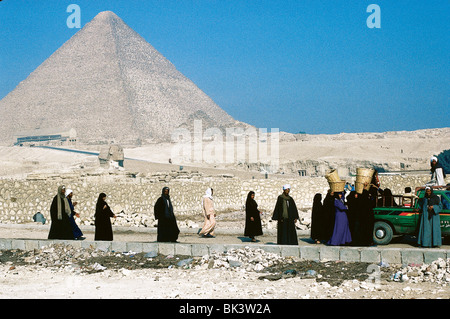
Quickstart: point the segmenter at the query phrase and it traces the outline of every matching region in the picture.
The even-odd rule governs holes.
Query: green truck
[[[415,190],[416,196],[411,196],[393,195],[389,203],[382,197],[379,198],[377,206],[373,210],[375,219],[373,235],[374,243],[378,245],[386,245],[390,243],[394,236],[401,235],[417,235],[419,228],[420,218],[419,203],[419,199],[424,197],[425,191],[425,187],[420,187]],[[440,197],[441,202],[445,204],[444,208],[440,213],[441,232],[443,237],[450,237],[450,190],[446,190],[445,187],[439,187],[433,186],[433,192]],[[395,205],[392,201],[395,201]]]

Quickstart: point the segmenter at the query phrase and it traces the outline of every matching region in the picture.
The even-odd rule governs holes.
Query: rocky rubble
[[[70,245],[56,244],[51,245],[30,251],[14,250],[4,251],[0,252],[0,263],[7,263],[11,265],[34,265],[49,268],[76,268],[85,272],[99,271],[107,269],[114,269],[123,267],[130,268],[157,268],[166,267],[171,268],[175,266],[186,269],[194,268],[201,269],[221,268],[234,270],[238,269],[248,271],[261,271],[267,267],[283,263],[289,263],[291,259],[282,257],[276,254],[267,252],[261,249],[253,249],[249,247],[242,249],[234,249],[230,250],[225,253],[220,253],[198,257],[182,259],[182,256],[163,256],[155,252],[144,253],[103,251],[92,247],[85,248],[79,247],[77,248]],[[123,260],[128,259],[133,261],[136,267],[130,267],[129,263]]]
[[[0,251],[0,275],[6,288],[0,292],[0,299],[28,295],[35,297],[34,291],[38,291],[48,298],[64,296],[68,298],[204,298],[295,298],[304,299],[383,298],[446,298],[450,297],[448,283],[450,259],[446,260],[441,259],[431,264],[401,266],[380,265],[380,281],[370,277],[367,263],[351,263],[335,261],[319,262],[287,258],[258,249],[247,247],[201,257],[162,255],[154,251],[143,253],[102,251],[91,247],[79,248],[61,244],[53,244],[33,251],[11,250]]]
[[[267,252],[261,249],[253,249],[247,246],[242,249],[231,249],[223,253],[218,253],[211,255],[204,255],[195,267],[198,268],[221,268],[235,270],[255,271],[258,272],[263,271],[265,268],[284,263],[290,263],[292,258],[285,258],[273,253]]]
[[[273,280],[302,276],[310,278],[315,278],[320,282],[326,280],[339,285],[346,281],[343,288],[352,286],[351,281],[364,282],[370,272],[366,271],[367,265],[353,265],[341,262],[325,262],[297,261],[290,257],[284,257],[256,248],[246,247],[239,249],[231,249],[225,252],[208,255],[201,257],[161,255],[156,252],[139,253],[129,252],[113,252],[96,249],[91,246],[86,248],[54,243],[48,246],[29,251],[15,250],[0,251],[0,264],[8,264],[13,267],[19,265],[33,265],[46,268],[73,269],[83,272],[95,272],[107,269],[172,268],[205,270],[210,269],[223,269],[232,271],[245,272],[278,273],[276,276],[259,278]],[[385,273],[391,273],[390,277],[385,276],[388,281],[414,283],[428,282],[446,286],[450,283],[450,258],[446,260],[440,258],[430,264],[411,264],[401,267],[382,264],[377,266]],[[345,275],[337,281],[335,277],[337,272]],[[352,277],[346,275],[353,273]]]
[[[441,258],[440,258],[429,264],[410,264],[402,268],[394,274],[392,275],[391,280],[396,281],[415,283],[425,282],[429,282],[441,284],[450,284],[450,258],[446,260]]]

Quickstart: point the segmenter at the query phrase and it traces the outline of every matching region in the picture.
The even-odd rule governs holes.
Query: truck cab
[[[378,245],[385,245],[389,244],[394,236],[403,235],[417,235],[419,228],[420,218],[419,199],[424,197],[425,193],[425,187],[419,187],[415,189],[415,195],[410,196],[398,195],[392,195],[392,197],[386,198],[382,196],[378,197],[376,206],[373,210],[375,220],[373,234],[374,243]],[[450,237],[450,191],[443,187],[433,186],[433,193],[438,195],[443,205],[443,209],[440,214],[441,233],[443,237]]]

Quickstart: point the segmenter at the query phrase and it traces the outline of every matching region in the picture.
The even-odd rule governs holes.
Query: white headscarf
[[[290,189],[290,184],[286,184],[283,186],[283,190]]]
[[[205,193],[205,194],[202,198],[201,204],[203,207],[204,203],[204,198],[211,198],[209,199],[213,200],[212,193],[212,189],[210,188],[208,188]]]
[[[207,197],[211,199],[213,199],[212,194],[212,189],[210,188],[209,187],[206,191],[204,196],[202,197]]]
[[[73,192],[71,189],[66,189],[65,193],[65,197],[66,197]]]
[[[431,162],[435,161],[438,162],[438,158],[436,156],[432,156],[430,159],[430,163]]]

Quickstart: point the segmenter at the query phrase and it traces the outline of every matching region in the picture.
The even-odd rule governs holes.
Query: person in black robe
[[[322,202],[322,194],[318,193],[313,197],[313,202],[311,220],[311,230],[310,235],[312,240],[316,242],[317,244],[321,241],[327,239],[326,232],[325,213],[324,208]]]
[[[360,244],[362,246],[371,246],[374,244],[373,239],[373,233],[375,220],[372,203],[369,195],[369,191],[363,190],[362,194],[359,195],[359,201],[360,217],[361,215],[360,222],[361,231]]]
[[[113,241],[113,235],[112,226],[110,218],[114,218],[116,217],[110,208],[106,201],[106,193],[101,193],[98,198],[96,206],[95,219],[95,233],[94,240],[107,241]]]
[[[65,186],[59,186],[57,195],[54,198],[50,207],[51,225],[48,237],[48,239],[69,239],[73,240],[74,238],[69,218],[71,211],[69,205],[65,196]]]
[[[283,193],[278,196],[274,211],[272,216],[272,220],[277,220],[277,244],[282,245],[298,245],[298,240],[295,223],[299,218],[298,211],[294,199],[289,195],[290,189],[290,185],[284,185],[283,188]]]
[[[362,194],[356,194],[354,199],[348,202],[349,211],[351,216],[352,222],[351,228],[350,228],[352,236],[352,246],[369,246],[373,245],[373,236],[374,218],[372,202],[369,196],[369,191],[364,189]]]
[[[397,207],[398,205],[395,200],[391,190],[388,188],[387,188],[383,190],[383,197],[384,207]]]
[[[155,204],[154,211],[155,219],[158,220],[157,233],[157,242],[176,242],[180,233],[173,210],[173,207],[170,198],[170,190],[167,186],[162,189],[162,194]]]
[[[324,219],[323,224],[324,232],[323,237],[324,235],[324,241],[327,242],[331,237],[333,233],[334,228],[335,220],[334,193],[329,189],[325,198],[323,201],[323,209]]]
[[[348,207],[347,214],[350,232],[352,236],[352,241],[354,241],[354,239],[355,233],[359,232],[360,228],[360,217],[361,217],[359,213],[359,194],[355,191],[351,191],[347,197],[346,198],[346,202]]]
[[[244,232],[244,236],[250,237],[252,242],[256,242],[255,236],[263,235],[262,227],[261,222],[260,211],[258,210],[258,206],[255,200],[254,201],[255,194],[252,190],[248,194],[245,207],[246,213],[245,227]]]

